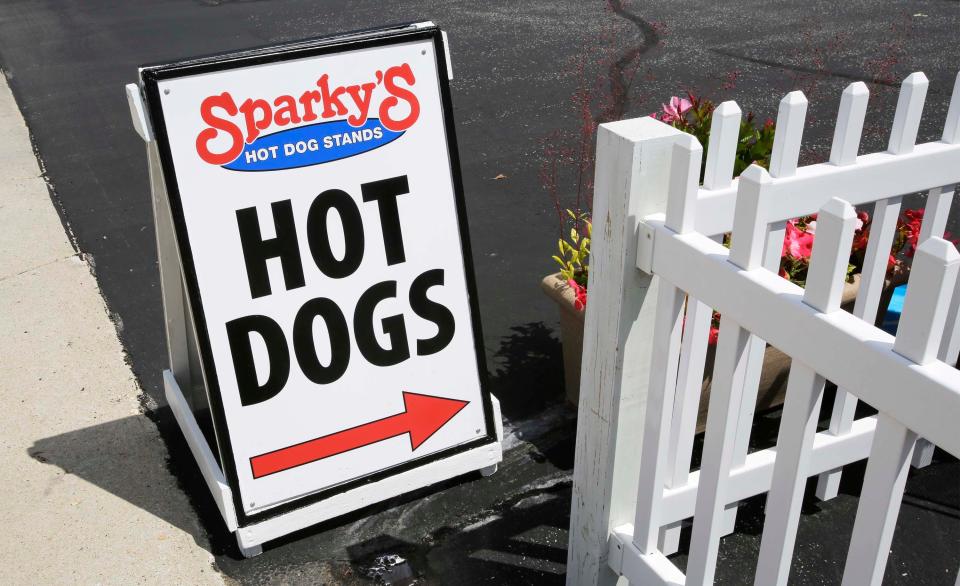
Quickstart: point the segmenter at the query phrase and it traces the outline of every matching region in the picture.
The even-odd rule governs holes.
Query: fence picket
[[[956,77],[942,137],[942,141],[951,144],[955,144],[960,143],[960,71]]]
[[[637,493],[635,527],[642,527],[647,530],[634,533],[634,545],[641,551],[650,555],[657,549],[660,530],[659,517],[662,494],[670,463],[661,447],[668,445],[672,411],[666,407],[674,405],[679,361],[685,293],[670,284],[662,282],[657,299],[657,316],[654,327],[653,363],[667,366],[651,370],[643,438],[640,477]],[[670,170],[670,192],[666,212],[666,226],[679,233],[693,231],[702,147],[692,135],[679,135],[672,148],[673,161]]]
[[[788,177],[796,174],[808,102],[801,90],[788,93],[781,101],[778,112],[776,130],[770,164],[770,177]],[[766,342],[757,336],[751,336],[748,343],[747,365],[743,382],[738,428],[733,454],[732,467],[742,466],[748,453],[750,436],[766,347]],[[777,272],[780,262],[786,222],[780,221],[769,224],[762,264],[768,270]],[[726,506],[727,510],[724,523],[724,535],[732,533],[736,523],[737,503],[731,503]]]
[[[881,583],[917,435],[885,413],[879,413],[874,442],[868,462],[844,573],[843,586],[877,585]],[[908,289],[893,351],[921,366],[936,360],[945,324],[948,302],[960,269],[960,255],[952,244],[940,238],[931,238],[919,246],[913,261],[911,285]],[[914,400],[905,394],[903,401]]]
[[[683,486],[689,481],[693,444],[699,412],[700,398],[713,309],[688,296],[684,329],[682,337],[676,390],[667,451],[669,464],[672,468],[667,477],[665,486],[672,488]],[[678,551],[682,520],[662,528],[658,547],[666,556]]]
[[[719,540],[725,530],[727,514],[725,508],[727,487],[737,439],[739,417],[748,365],[750,333],[728,318],[721,317],[721,322],[714,369],[714,379],[708,408],[706,432],[686,578],[693,584],[713,583]],[[752,165],[740,177],[729,261],[744,270],[760,269],[767,228],[765,217],[767,199],[765,191],[771,180],[768,174],[761,167]]]
[[[695,206],[697,198],[702,154],[702,147],[696,138],[689,134],[681,134],[677,138],[673,148],[669,187],[670,196],[667,207],[665,224],[670,228],[679,233],[686,233],[694,230],[695,220]]]
[[[719,542],[725,527],[726,495],[737,431],[737,424],[747,360],[747,344],[750,334],[730,319],[722,317],[714,369],[715,377],[708,408],[706,433],[704,447],[687,569],[687,581],[692,584],[712,584],[715,571]]]
[[[959,277],[954,288],[946,320],[945,331],[941,344],[939,355],[939,359],[951,365],[956,365],[958,361],[958,354],[960,354],[960,278]]]
[[[914,433],[884,413],[877,415],[877,425],[859,500],[857,513],[841,586],[880,586],[882,579],[909,468],[909,463],[916,437]]]
[[[796,173],[803,134],[805,118],[808,106],[808,102],[802,91],[789,92],[780,102],[776,124],[776,129],[769,167],[770,175],[775,178],[792,176]]]
[[[705,166],[703,187],[708,190],[714,190],[726,188],[731,184],[734,168],[742,112],[734,101],[725,101],[715,109],[711,123],[710,139]]]
[[[695,432],[712,309],[692,298],[688,298],[686,320],[682,341],[676,393],[667,452],[670,469],[665,486],[674,487],[683,485],[689,476],[693,439]],[[728,101],[721,104],[715,109],[711,123],[711,139],[705,163],[703,188],[709,190],[727,188],[732,182],[741,115],[741,110],[734,101]],[[668,556],[678,550],[681,526],[679,522],[662,528],[658,548]]]
[[[927,198],[918,243],[922,243],[931,237],[943,237],[950,210],[954,193],[954,185],[950,185],[929,189]]]
[[[902,82],[888,146],[888,152],[895,154],[905,154],[913,151],[918,131],[925,99],[928,87],[928,80],[922,72],[915,72],[909,76]]]
[[[929,189],[918,243],[922,243],[931,237],[943,237],[953,198],[955,185]],[[911,465],[915,468],[923,468],[931,463],[935,446],[923,438],[919,438],[914,449]],[[947,320],[949,334],[945,334],[941,342],[941,353],[945,354],[952,338],[953,327],[951,325],[955,320],[956,311],[955,307],[960,300],[951,299]],[[954,319],[950,320],[953,313]]]
[[[772,484],[768,496],[759,558],[754,582],[756,586],[781,585],[787,584],[811,452],[819,415],[825,380],[809,367],[797,361],[792,362],[777,444],[777,453]],[[817,223],[817,231],[803,301],[821,312],[828,313],[839,310],[848,263],[848,251],[851,247],[855,228],[856,212],[848,203],[835,198],[819,211]]]
[[[960,268],[960,255],[953,244],[941,238],[932,238],[920,244],[913,260],[911,281],[905,300],[893,350],[920,365],[927,364],[937,358],[946,320],[949,300],[954,288]]]
[[[831,151],[830,162],[835,165],[841,166],[856,163],[869,97],[869,90],[864,82],[856,82],[849,85],[844,91],[841,98]]]
[[[848,269],[849,260],[849,251],[852,245],[855,228],[856,212],[850,204],[838,198],[834,198],[820,210],[817,219],[817,230],[807,275],[806,285],[803,298],[803,302],[823,313],[829,313],[840,309],[843,286]]]
[[[807,472],[823,394],[825,379],[807,366],[795,360],[791,365],[777,443],[777,453],[771,486],[767,499],[760,552],[754,582],[755,586],[786,585],[793,554]]]
[[[653,356],[656,363],[667,367],[652,370],[650,374],[650,392],[648,396],[642,443],[640,479],[637,492],[637,503],[634,526],[645,530],[634,532],[633,543],[644,554],[651,554],[657,549],[660,530],[660,505],[669,463],[661,448],[668,442],[671,410],[665,407],[673,404],[678,364],[685,294],[675,287],[662,283],[657,300],[658,313],[653,335]]]
[[[875,205],[870,237],[868,241],[860,283],[860,288],[853,310],[854,315],[871,324],[875,322],[885,282],[888,262],[902,203],[902,196],[877,201]],[[838,388],[834,401],[829,430],[834,435],[844,435],[849,433],[855,416],[857,398],[842,388]],[[830,500],[837,495],[843,470],[838,469],[821,475],[818,479],[816,495],[820,500]]]
[[[767,188],[771,183],[771,176],[761,167],[751,164],[740,178],[729,257],[729,261],[744,270],[753,270],[761,267],[767,237],[768,225],[766,218],[768,205]]]

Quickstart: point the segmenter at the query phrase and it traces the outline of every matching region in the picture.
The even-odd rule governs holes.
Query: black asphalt
[[[802,158],[806,163],[826,158],[840,90],[852,80],[867,80],[874,98],[867,122],[864,151],[882,150],[896,99],[896,81],[917,69],[932,80],[919,140],[938,139],[960,57],[960,4],[955,0],[891,2],[876,1],[635,3],[625,6],[575,0],[406,2],[186,0],[5,0],[0,6],[0,61],[32,133],[64,223],[93,266],[144,396],[144,404],[158,424],[172,454],[171,468],[193,499],[199,525],[183,528],[210,544],[220,570],[243,583],[363,583],[379,572],[381,580],[402,583],[404,574],[423,577],[422,583],[562,583],[572,462],[573,413],[560,403],[562,375],[554,309],[538,290],[539,278],[554,270],[550,260],[558,232],[555,206],[539,179],[546,139],[561,132],[572,145],[583,122],[573,100],[586,87],[609,117],[647,115],[674,94],[690,89],[718,101],[731,98],[762,119],[775,116],[778,99],[790,89],[804,89],[812,102]],[[488,480],[472,475],[282,540],[253,560],[241,560],[215,511],[162,397],[159,374],[166,359],[144,147],[131,127],[122,86],[135,80],[137,65],[387,24],[431,18],[449,31],[455,78],[452,87],[485,338],[495,391],[516,431],[502,471]],[[960,561],[960,470],[955,460],[938,453],[938,464],[912,479],[887,577],[891,584],[952,584]],[[797,583],[833,583],[845,550],[844,532],[817,526],[817,519],[852,519],[855,497],[825,503],[820,514],[808,507],[798,543]],[[734,570],[721,576],[726,583],[741,583],[759,538],[745,513],[742,533],[721,552]],[[912,544],[929,544],[935,528],[936,564],[909,554]],[[109,425],[78,432],[73,440],[92,442],[111,432]],[[569,175],[562,181],[563,206],[573,205],[576,181]],[[87,479],[122,496],[128,493],[110,478]],[[134,503],[161,516],[149,502]],[[955,213],[948,228],[958,233]]]

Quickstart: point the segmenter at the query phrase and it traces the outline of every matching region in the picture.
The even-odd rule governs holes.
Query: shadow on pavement
[[[27,450],[29,456],[38,461],[61,468],[66,473],[77,476],[165,521],[191,535],[197,545],[215,554],[220,552],[228,543],[213,547],[207,539],[214,522],[223,525],[217,509],[195,464],[191,461],[181,467],[181,474],[172,474],[168,458],[158,461],[156,445],[148,445],[147,441],[159,441],[153,429],[145,431],[142,427],[158,425],[145,415],[134,415],[124,418],[38,440]],[[160,424],[164,437],[173,442],[167,446],[170,453],[179,453],[178,459],[191,458],[188,447],[177,429],[170,429],[170,422],[175,427],[169,408],[164,407],[155,414],[160,421],[167,420],[167,425]],[[180,488],[185,492],[192,506],[185,507],[181,496],[174,499],[168,496],[169,479],[168,475],[172,475]]]
[[[501,338],[499,349],[493,354],[492,364],[488,364],[490,391],[500,400],[504,418],[510,420],[525,419],[536,415],[542,411],[545,405],[563,400],[563,363],[560,343],[549,328],[542,322],[531,322],[510,327],[510,334]]]
[[[146,416],[136,415],[36,441],[28,451],[31,457],[77,476],[189,533],[197,544],[217,556],[220,569],[229,575],[258,576],[258,568],[293,580],[305,564],[323,566],[320,574],[338,583],[366,582],[377,577],[394,579],[407,571],[387,555],[403,557],[413,576],[442,576],[445,580],[466,574],[480,580],[496,576],[510,577],[509,583],[526,582],[529,575],[543,583],[562,582],[569,511],[569,473],[573,465],[575,411],[563,401],[561,345],[542,322],[514,326],[493,355],[495,367],[490,375],[490,388],[501,400],[505,422],[505,459],[498,473],[489,478],[469,474],[377,504],[271,542],[262,556],[248,560],[241,558],[232,535],[228,533],[169,408],[164,406]],[[149,455],[133,438],[145,436],[142,426],[158,425],[169,455],[165,461],[157,461],[155,445]],[[163,474],[172,474],[193,506],[173,505],[154,480]]]
[[[560,482],[546,488],[535,488],[529,492],[516,495],[470,523],[438,529],[421,543],[412,543],[387,535],[381,535],[347,548],[348,556],[359,575],[377,583],[404,586],[415,583],[438,584],[564,584],[570,489],[570,482]]]

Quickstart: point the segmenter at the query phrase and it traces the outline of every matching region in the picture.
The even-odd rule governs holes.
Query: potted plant
[[[560,238],[558,242],[558,254],[551,258],[560,265],[560,271],[544,278],[541,282],[541,289],[559,306],[561,339],[566,397],[572,404],[577,404],[579,393],[580,369],[582,355],[584,320],[584,312],[587,300],[587,287],[589,268],[590,241],[592,224],[588,216],[583,213],[578,214],[570,210],[565,210],[573,224],[570,228],[569,239]]]
[[[566,396],[571,403],[577,404],[582,347],[584,310],[587,304],[591,223],[589,215],[582,211],[566,210],[566,217],[570,232],[559,239],[558,254],[552,257],[562,270],[544,278],[540,287],[560,308],[561,339],[563,350]],[[816,230],[816,214],[787,221],[779,273],[783,277],[804,287]],[[880,305],[884,307],[895,285],[905,282],[909,272],[909,260],[916,248],[924,210],[905,210],[899,221],[889,261],[885,291]],[[689,94],[687,99],[674,97],[654,117],[692,134],[706,147],[709,140],[709,128],[714,105],[710,102]],[[737,175],[753,163],[767,166],[772,149],[774,126],[771,120],[759,126],[749,113],[741,123],[735,169]],[[757,400],[757,411],[779,406],[783,401],[791,358],[769,345],[765,354]],[[851,310],[859,289],[859,281],[872,221],[865,211],[860,210],[842,300],[843,308]],[[713,359],[721,315],[715,312],[710,334],[709,346],[701,397],[698,431],[703,429],[709,397]],[[729,245],[729,235],[723,239]]]

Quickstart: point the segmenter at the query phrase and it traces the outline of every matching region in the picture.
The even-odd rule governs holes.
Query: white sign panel
[[[143,69],[143,75],[170,196],[222,462],[236,494],[238,510],[249,516],[310,496],[318,498],[378,475],[388,474],[495,439],[489,397],[483,387],[484,366],[440,31],[430,28],[340,41]]]

